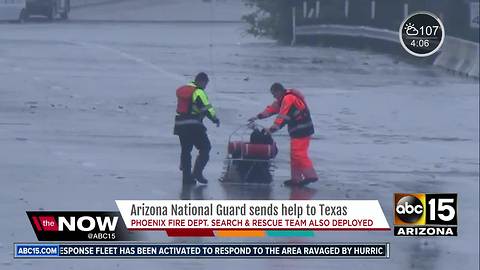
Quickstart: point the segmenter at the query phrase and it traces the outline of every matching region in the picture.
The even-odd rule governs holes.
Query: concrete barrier
[[[472,77],[479,78],[479,44],[474,42],[447,36],[433,63],[434,65]],[[334,35],[339,36],[360,37],[387,41],[400,44],[398,32],[389,30],[363,26],[337,25],[310,25],[306,26],[294,26],[294,36]]]
[[[479,63],[480,59],[479,50],[479,44],[474,42],[468,41],[462,39],[451,37],[447,37],[441,49],[440,53],[435,60],[433,64],[437,66],[469,76],[479,78]]]

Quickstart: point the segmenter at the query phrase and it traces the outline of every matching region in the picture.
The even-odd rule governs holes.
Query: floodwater
[[[72,21],[68,23],[47,23],[41,20],[24,24],[0,24],[0,156],[1,202],[0,269],[26,269],[67,268],[71,269],[144,268],[213,269],[227,266],[232,269],[316,269],[329,267],[367,269],[473,269],[478,266],[479,86],[478,81],[456,76],[431,66],[403,62],[395,57],[374,52],[333,48],[281,46],[270,40],[261,40],[245,35],[245,24],[229,22],[168,22],[128,23],[129,19],[152,19],[159,14],[169,14],[168,8],[184,10],[171,1],[145,8],[151,1],[121,2],[72,10]],[[317,232],[314,238],[231,239],[232,241],[301,242],[391,242],[390,260],[266,260],[158,260],[28,260],[13,260],[12,242],[37,241],[25,214],[25,210],[116,210],[114,199],[378,199],[392,227],[392,201],[394,192],[458,193],[459,236],[450,238],[397,238],[392,232]],[[306,95],[317,128],[309,151],[321,180],[307,188],[289,189],[282,186],[282,181],[289,178],[289,139],[285,129],[274,136],[280,150],[275,162],[274,182],[269,185],[226,185],[216,181],[222,174],[229,135],[273,100],[268,90],[274,80],[300,90]],[[181,187],[178,138],[172,134],[176,87],[189,81],[199,71],[206,71],[212,78],[207,90],[221,121],[220,129],[207,122],[212,146],[211,158],[205,174],[210,180],[209,186]],[[217,239],[168,239],[159,232],[152,236],[166,242],[192,241],[213,242]],[[102,18],[111,7],[118,16],[108,15],[111,22],[92,22],[88,20]],[[208,3],[194,1],[200,9],[211,10]],[[271,125],[271,119],[260,121],[263,126]],[[218,21],[224,19],[218,9],[215,14]],[[228,10],[228,1],[220,5]]]

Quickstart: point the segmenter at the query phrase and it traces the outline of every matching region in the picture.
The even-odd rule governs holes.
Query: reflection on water
[[[291,189],[290,196],[290,200],[308,200],[312,199],[315,194],[317,193],[317,189],[312,188],[308,187],[303,187],[299,186],[301,187],[292,187]]]
[[[180,198],[182,200],[204,200],[205,198],[204,191],[207,186],[205,185],[199,185],[183,184],[181,189]]]
[[[424,240],[422,241],[418,241],[411,245],[409,251],[406,252],[409,254],[409,261],[408,261],[410,269],[420,269],[424,270],[435,269],[439,268],[435,266],[441,252],[441,251],[435,243],[428,241]]]
[[[273,182],[273,168],[271,160],[267,160],[243,159],[226,159],[225,164],[224,173],[220,179],[221,182],[236,183],[252,183],[267,184]]]
[[[268,200],[272,199],[272,186],[269,184],[245,184],[237,183],[239,184],[233,183],[222,183],[221,186],[227,200],[238,200],[242,199],[247,200]]]

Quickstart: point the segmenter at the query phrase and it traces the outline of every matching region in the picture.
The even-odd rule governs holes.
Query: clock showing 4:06
[[[399,30],[399,35],[400,41],[404,49],[409,53],[415,56],[422,57],[430,56],[439,50],[443,43],[445,35],[444,27],[440,19],[432,13],[426,12],[417,12],[407,17],[403,22]]]

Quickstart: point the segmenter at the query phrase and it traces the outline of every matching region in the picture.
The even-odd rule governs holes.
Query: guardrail
[[[375,28],[367,26],[359,26],[337,25],[310,25],[308,26],[297,26],[295,35],[298,36],[321,35],[338,35],[356,37],[360,37],[376,39],[393,42],[399,43],[399,37],[398,33],[387,29],[383,29]]]
[[[98,5],[112,3],[121,1],[123,0],[70,0],[70,4],[71,8],[77,8],[87,6]]]
[[[378,16],[376,8],[376,1],[364,0],[361,1],[370,3],[368,17],[360,19],[357,15],[356,20],[348,20],[353,11],[349,0],[344,0],[343,5],[338,5],[343,1],[337,1],[335,7],[336,15],[326,14],[322,15],[322,1],[317,0],[313,1],[297,1],[303,5],[292,7],[292,44],[296,42],[298,36],[312,36],[323,35],[353,37],[359,37],[380,40],[400,44],[398,29],[392,30],[394,26],[388,25],[388,29],[382,29],[382,25],[374,21]],[[479,43],[451,36],[447,36],[442,47],[436,55],[433,65],[437,66],[469,76],[479,78]],[[402,9],[394,11],[405,17],[409,14],[408,5],[404,4]],[[397,13],[395,19],[399,20]]]

